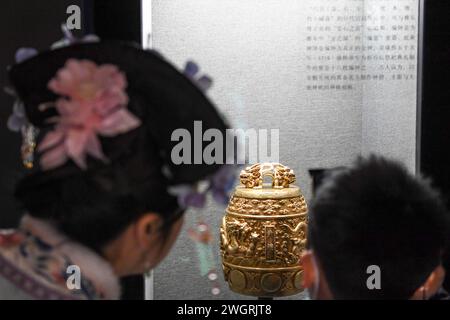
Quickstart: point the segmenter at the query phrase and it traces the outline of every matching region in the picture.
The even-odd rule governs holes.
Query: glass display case
[[[191,0],[144,0],[142,8],[143,44],[158,51],[183,70],[187,59],[192,59],[215,81],[208,95],[226,116],[235,129],[267,129],[268,141],[275,140],[272,160],[288,165],[296,172],[298,184],[308,200],[312,194],[308,169],[347,166],[358,156],[376,153],[402,161],[413,173],[416,169],[417,85],[419,29],[419,0],[382,1],[378,0],[308,0],[304,1],[252,0]],[[200,275],[196,266],[196,253],[185,232],[168,258],[154,271],[153,290],[155,299],[212,298],[207,279]],[[201,213],[192,212],[190,220],[200,213],[214,229],[218,231],[224,209],[212,204]],[[220,298],[238,298],[223,283]],[[219,232],[215,232],[215,244],[218,249]],[[219,252],[217,248],[216,261],[219,267]]]

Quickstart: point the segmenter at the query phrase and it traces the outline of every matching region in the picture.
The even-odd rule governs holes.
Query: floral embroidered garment
[[[120,295],[119,282],[108,262],[89,249],[72,241],[58,231],[50,223],[28,216],[23,217],[19,230],[0,232],[0,283],[1,291],[5,293],[5,299],[18,299],[29,298],[43,300],[53,300],[60,299],[69,300],[118,299]],[[78,283],[73,277],[78,270],[80,275]]]

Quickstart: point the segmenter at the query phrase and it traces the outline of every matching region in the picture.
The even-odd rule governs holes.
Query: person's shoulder
[[[32,297],[20,288],[15,285],[14,284],[14,283],[7,279],[1,276],[0,277],[0,300],[29,300],[33,299]]]
[[[18,256],[17,253],[26,236],[18,230],[14,229],[0,229],[0,266],[4,266],[9,263],[13,263],[12,259],[13,260]]]
[[[0,230],[0,300],[33,299],[48,300],[87,299],[83,294],[74,295],[66,286],[66,281],[59,273],[57,268],[62,260],[45,244],[39,242],[37,238],[23,232],[16,230]]]
[[[17,268],[18,263],[17,259],[19,255],[17,253],[24,239],[24,235],[17,230],[7,229],[0,229],[0,300],[27,300],[33,298],[25,292],[16,282],[20,280],[17,275],[18,267]]]

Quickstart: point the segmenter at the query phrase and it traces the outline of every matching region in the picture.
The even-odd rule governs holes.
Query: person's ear
[[[137,240],[140,246],[145,248],[149,246],[157,236],[162,223],[162,219],[158,214],[154,213],[146,213],[137,220],[135,224]]]
[[[314,261],[314,254],[312,250],[306,250],[303,255],[301,259],[301,263],[303,268],[303,287],[307,289],[308,289],[312,288],[315,284],[315,283],[317,276],[317,272],[316,267]]]
[[[431,273],[427,279],[420,288],[417,289],[414,294],[411,298],[413,300],[424,300],[428,299],[437,293],[441,287],[443,282],[445,278],[445,270],[442,265],[438,265]]]

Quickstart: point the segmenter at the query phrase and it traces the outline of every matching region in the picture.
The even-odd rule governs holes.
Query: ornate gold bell
[[[226,214],[223,218],[221,229],[221,252],[225,279],[229,284],[231,290],[241,294],[262,297],[272,297],[292,295],[303,291],[302,284],[302,275],[303,271],[300,265],[300,259],[306,243],[307,213],[307,206],[304,198],[299,188],[290,184],[295,182],[294,172],[288,167],[275,163],[266,163],[253,165],[241,171],[240,178],[241,185],[237,186],[226,210]],[[272,184],[263,183],[266,176],[272,177]]]

